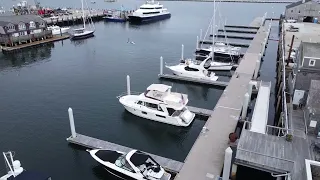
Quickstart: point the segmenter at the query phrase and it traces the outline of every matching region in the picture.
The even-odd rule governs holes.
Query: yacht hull
[[[134,108],[123,104],[126,110],[134,115],[147,119],[155,121],[172,125],[179,126],[187,127],[188,126],[192,123],[193,120],[192,120],[187,124],[182,124],[178,123],[176,119],[172,117],[168,116],[170,117],[162,118],[165,116],[162,116],[162,117],[156,114],[149,112],[145,112]],[[194,120],[194,117],[193,118]]]
[[[85,39],[91,37],[95,36],[94,35],[94,31],[91,32],[86,34],[80,35],[72,35],[71,39],[74,40]]]
[[[171,14],[169,13],[167,14],[163,14],[155,16],[144,17],[136,16],[129,15],[128,18],[129,16],[129,22],[136,23],[145,23],[158,21],[170,18],[171,16]]]
[[[171,70],[173,73],[174,74],[178,76],[191,78],[204,80],[211,81],[217,81],[218,77],[219,76],[215,76],[210,78],[208,77],[209,78],[199,76],[199,74],[197,75],[198,74],[193,74],[186,72],[175,70],[174,68],[170,68],[168,65],[167,68]]]

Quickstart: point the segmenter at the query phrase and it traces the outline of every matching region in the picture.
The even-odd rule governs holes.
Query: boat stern
[[[186,108],[181,114],[180,117],[182,120],[184,124],[184,126],[189,126],[191,124],[195,117],[195,114],[191,112],[191,111]]]

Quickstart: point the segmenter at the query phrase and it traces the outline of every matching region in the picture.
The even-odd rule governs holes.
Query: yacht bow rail
[[[118,99],[124,96],[129,95],[139,95],[143,92],[130,91],[130,94],[128,94],[127,92],[123,92],[119,95],[115,97]]]

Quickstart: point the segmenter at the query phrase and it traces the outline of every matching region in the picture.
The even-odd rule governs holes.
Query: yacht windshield
[[[125,155],[120,156],[115,162],[115,165],[121,168],[134,173],[134,171],[130,164],[128,162],[125,157],[127,156]]]

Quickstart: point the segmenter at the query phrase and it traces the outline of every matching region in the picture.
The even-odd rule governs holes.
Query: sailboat
[[[212,33],[213,35],[212,40],[212,44],[210,47],[206,48],[197,48],[195,53],[196,55],[196,59],[201,61],[202,60],[206,59],[208,56],[212,56],[212,61],[216,60],[225,61],[238,61],[238,60],[241,56],[240,49],[242,48],[238,47],[234,47],[228,44],[226,35],[226,31],[225,33],[225,37],[226,43],[222,42],[215,42],[215,28],[216,24],[215,20],[216,14],[216,8],[214,8],[214,13],[211,21],[209,25],[209,28],[212,22]],[[224,31],[226,30],[223,27]],[[214,4],[216,3],[214,0]],[[230,67],[226,68],[229,69]],[[220,10],[219,13],[220,15]],[[221,19],[221,14],[220,17]]]
[[[90,15],[90,9],[89,11],[88,18],[90,19],[89,22],[90,29],[87,29],[86,26],[86,19],[85,15],[84,8],[83,0],[81,0],[82,6],[82,14],[83,22],[83,26],[82,28],[74,29],[72,34],[71,35],[71,39],[74,40],[79,39],[83,39],[94,36],[94,32],[95,32],[94,26]]]

